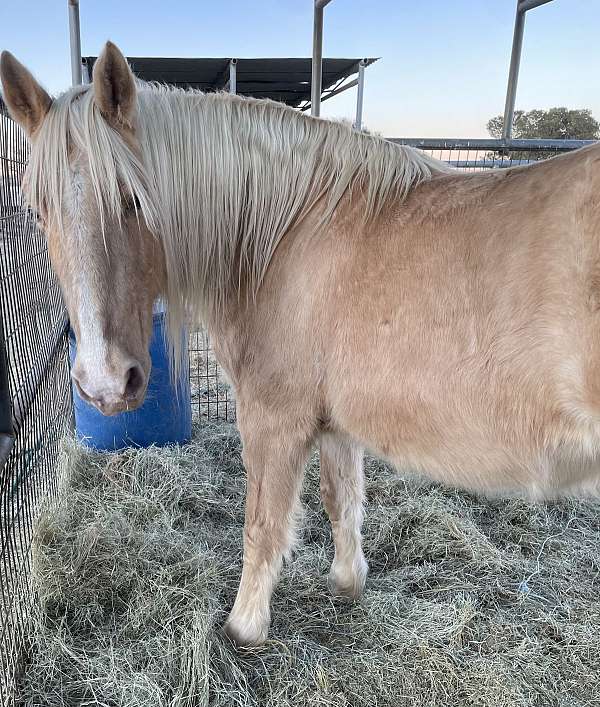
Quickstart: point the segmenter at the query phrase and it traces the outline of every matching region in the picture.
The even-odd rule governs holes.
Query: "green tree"
[[[564,107],[557,107],[546,110],[515,111],[513,123],[513,138],[522,139],[600,139],[600,125],[589,109],[568,109]],[[503,116],[497,116],[489,120],[486,127],[490,135],[494,138],[502,138]],[[509,156],[513,159],[542,159],[555,155],[551,152],[526,153],[519,151],[512,151]]]

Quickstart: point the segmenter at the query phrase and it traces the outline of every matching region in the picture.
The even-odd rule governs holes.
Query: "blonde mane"
[[[60,221],[65,180],[69,172],[69,155],[73,146],[88,158],[93,189],[102,214],[121,215],[124,194],[135,196],[148,227],[161,240],[166,258],[170,331],[178,331],[183,322],[213,315],[242,279],[256,293],[281,238],[323,198],[320,224],[329,220],[343,196],[355,186],[365,194],[365,220],[374,218],[388,202],[403,199],[413,187],[448,167],[420,151],[352,130],[347,124],[311,118],[281,104],[269,101],[175,89],[138,82],[136,136],[142,151],[139,157],[107,123],[93,101],[93,88],[76,87],[55,100],[40,130],[32,151],[25,187],[25,196],[32,208],[46,211]]]

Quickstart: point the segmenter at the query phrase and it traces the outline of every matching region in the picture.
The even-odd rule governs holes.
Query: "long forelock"
[[[64,223],[64,203],[74,165],[79,157],[84,160],[89,174],[89,185],[97,204],[102,233],[106,216],[120,220],[123,212],[123,197],[135,198],[150,230],[156,230],[158,226],[155,195],[151,195],[142,161],[122,136],[105,121],[93,99],[93,92],[89,86],[80,86],[71,89],[54,100],[33,144],[23,186],[24,199],[32,209],[46,215],[47,220],[53,223],[62,231]]]
[[[347,124],[315,119],[275,102],[242,98],[223,93],[207,94],[138,82],[136,132],[140,155],[103,118],[93,100],[93,88],[76,87],[55,100],[38,134],[29,163],[25,197],[31,206],[60,219],[71,150],[79,151],[88,161],[91,186],[101,214],[121,215],[123,194],[135,196],[147,226],[161,240],[166,261],[170,343],[176,370],[182,364],[181,329],[191,322],[200,323],[215,317],[242,279],[256,295],[280,239],[320,202],[319,226],[329,221],[342,198],[356,185],[365,195],[364,222],[375,217],[387,204],[403,199],[416,185],[447,169],[442,163],[417,150],[352,130]]]

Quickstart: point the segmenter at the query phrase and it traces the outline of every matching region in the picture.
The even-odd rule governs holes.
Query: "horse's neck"
[[[177,292],[184,291],[187,299],[200,302],[206,311],[216,311],[231,294],[240,295],[240,285],[255,294],[263,281],[281,239],[308,235],[308,226],[292,235],[291,229],[319,214],[318,227],[330,220],[343,199],[364,199],[363,219],[372,220],[382,209],[431,175],[435,160],[400,146],[355,133],[344,125],[313,120],[284,107],[226,96],[167,94],[159,93],[143,118],[152,141],[148,146],[150,169],[156,174],[157,194],[165,220],[163,238],[169,280]],[[170,157],[172,164],[166,168],[163,160]]]

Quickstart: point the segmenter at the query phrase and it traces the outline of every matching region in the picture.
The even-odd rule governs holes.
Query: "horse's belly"
[[[379,400],[362,397],[359,413],[346,416],[341,426],[375,454],[391,462],[401,471],[416,472],[441,483],[487,494],[517,494],[536,499],[570,495],[598,495],[600,491],[600,425],[583,416],[578,418],[571,413],[544,416],[528,409],[522,417],[517,412],[502,414],[471,402],[446,404],[442,401],[435,405],[412,400],[409,407],[390,404],[390,397],[383,394]]]

